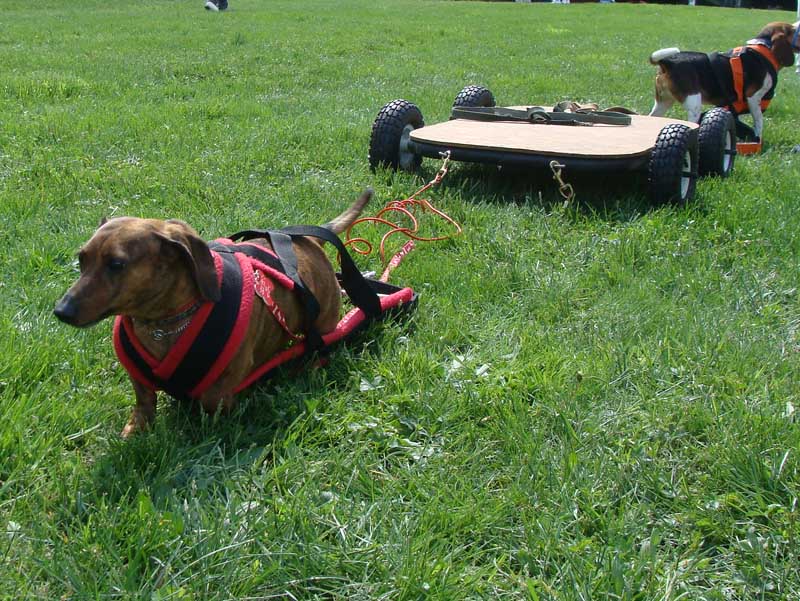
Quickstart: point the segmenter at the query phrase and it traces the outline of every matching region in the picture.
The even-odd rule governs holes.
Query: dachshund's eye
[[[123,270],[126,264],[124,260],[117,258],[112,258],[108,261],[107,266],[108,270],[114,273],[117,273]]]

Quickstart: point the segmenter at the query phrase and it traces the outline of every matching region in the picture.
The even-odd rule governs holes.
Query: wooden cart
[[[486,87],[466,86],[455,98],[451,120],[427,126],[418,107],[407,100],[398,99],[386,104],[373,123],[369,155],[370,165],[413,171],[419,166],[423,157],[437,158],[449,151],[451,160],[519,167],[548,167],[554,160],[567,171],[610,172],[646,171],[648,175],[648,195],[654,203],[686,202],[693,197],[697,176],[728,176],[733,168],[736,152],[736,137],[733,116],[724,109],[713,109],[707,112],[699,124],[681,120],[593,110],[557,111],[528,106],[496,107],[493,94]]]

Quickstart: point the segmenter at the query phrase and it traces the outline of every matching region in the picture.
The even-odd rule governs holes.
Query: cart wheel
[[[464,107],[495,107],[495,99],[491,91],[487,88],[476,85],[468,85],[460,91],[453,102],[453,106]]]
[[[412,103],[402,99],[396,99],[382,107],[373,123],[368,156],[370,165],[374,169],[379,166],[385,166],[406,171],[412,171],[420,167],[422,156],[414,153],[409,146],[411,131],[424,126],[423,117],[418,107]]]
[[[714,108],[707,112],[701,120],[698,132],[699,176],[713,176],[728,177],[733,169],[736,153],[736,141],[735,122],[732,114],[724,108]]]
[[[648,184],[651,201],[655,204],[661,204],[672,202],[683,204],[692,198],[695,189],[697,174],[697,142],[688,126],[677,124],[669,124],[661,130],[650,156]]]

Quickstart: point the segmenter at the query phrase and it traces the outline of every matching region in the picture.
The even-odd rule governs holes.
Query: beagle
[[[760,142],[763,130],[763,114],[774,94],[779,69],[794,65],[795,55],[799,51],[798,32],[800,25],[800,21],[793,24],[784,22],[773,22],[768,24],[752,39],[742,46],[723,53],[684,52],[676,48],[666,48],[652,52],[650,62],[659,67],[655,84],[655,103],[649,115],[662,117],[677,99],[688,112],[688,120],[699,123],[703,103],[728,108],[737,119],[737,132],[749,129],[738,120],[738,115],[749,112],[753,119],[753,129],[750,135]]]

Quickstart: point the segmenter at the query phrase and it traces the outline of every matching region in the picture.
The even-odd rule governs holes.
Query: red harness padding
[[[748,113],[749,109],[745,95],[744,82],[744,72],[741,55],[748,50],[753,50],[769,62],[774,70],[772,92],[777,82],[775,74],[781,67],[771,50],[766,46],[762,44],[749,44],[745,46],[734,48],[730,53],[730,65],[732,73],[734,91],[736,95],[736,99],[730,106],[736,114]],[[760,103],[761,110],[766,110],[770,103],[772,97],[772,93],[768,93]]]
[[[131,318],[123,316],[116,317],[114,329],[114,346],[119,360],[133,378],[150,390],[164,390],[179,398],[197,399],[215,383],[238,351],[249,326],[256,289],[254,273],[259,273],[287,289],[294,289],[294,283],[284,274],[263,262],[239,252],[221,254],[211,250],[223,296],[218,303],[206,302],[199,309],[164,358],[160,360],[149,353],[136,336]],[[233,244],[227,239],[218,239],[216,243]],[[271,253],[268,249],[258,247],[263,251]]]
[[[255,296],[262,298],[275,319],[296,342],[253,371],[230,392],[238,393],[279,366],[311,350],[305,337],[289,332],[285,318],[270,294],[272,283],[296,292],[297,286],[291,278],[265,261],[277,255],[272,251],[249,241],[236,245],[229,239],[219,239],[211,246],[222,294],[221,301],[204,303],[192,317],[189,325],[163,359],[159,360],[148,352],[135,335],[132,319],[118,315],[114,327],[114,347],[119,360],[133,379],[152,391],[162,390],[179,399],[197,399],[215,383],[233,359],[248,330]],[[416,299],[413,289],[396,287],[379,281],[365,280],[379,300],[380,314]],[[321,337],[323,348],[343,339],[372,318],[362,308],[354,308],[341,319],[335,330]],[[235,250],[253,246],[264,261]],[[231,252],[215,252],[215,248],[229,248]]]
[[[276,368],[287,362],[300,357],[306,352],[306,342],[301,342],[291,346],[278,354],[256,370],[234,389],[234,393],[240,392],[258,380],[266,376]],[[325,347],[330,346],[352,334],[371,320],[361,308],[353,308],[341,319],[333,331],[322,336]],[[385,284],[393,290],[387,294],[381,294],[380,299],[381,312],[385,314],[404,305],[412,305],[416,299],[416,294],[410,287],[400,288]],[[376,280],[367,280],[372,284],[383,284]]]

